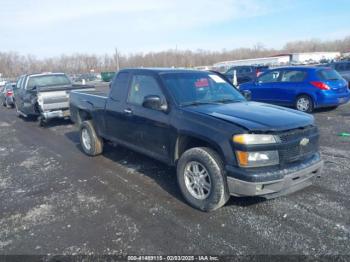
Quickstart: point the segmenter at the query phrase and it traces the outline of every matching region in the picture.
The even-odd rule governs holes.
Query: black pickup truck
[[[178,183],[184,197],[192,206],[204,211],[211,211],[224,205],[231,196],[261,196],[269,198],[297,191],[311,184],[316,177],[320,175],[323,164],[318,149],[318,130],[311,115],[293,110],[266,104],[247,101],[236,89],[217,74],[204,71],[164,69],[127,69],[119,72],[112,82],[109,95],[97,91],[89,92],[72,91],[70,98],[71,119],[79,125],[81,145],[86,154],[94,156],[102,153],[104,141],[111,141],[176,167]]]

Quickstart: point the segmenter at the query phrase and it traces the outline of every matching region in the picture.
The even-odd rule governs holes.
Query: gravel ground
[[[350,138],[336,136],[341,132],[350,132],[350,103],[335,110],[322,110],[314,114],[321,131],[321,150],[325,165],[323,175],[313,186],[291,195],[267,201],[255,198],[231,198],[226,206],[212,213],[203,213],[188,206],[184,201],[176,184],[175,170],[149,158],[120,147],[107,146],[103,156],[91,158],[81,152],[76,128],[68,121],[54,121],[45,129],[38,127],[36,123],[18,118],[14,110],[0,108],[0,254],[112,254],[116,255],[135,254],[194,254],[239,255],[271,254],[334,255],[350,255]]]

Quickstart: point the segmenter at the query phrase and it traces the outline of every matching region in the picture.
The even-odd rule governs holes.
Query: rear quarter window
[[[129,72],[119,72],[112,83],[111,89],[110,92],[110,96],[113,100],[118,101],[121,99],[122,93],[123,95],[128,87],[129,82],[130,74]]]
[[[332,69],[322,69],[317,72],[317,76],[323,81],[327,81],[338,80],[342,79],[338,72]]]

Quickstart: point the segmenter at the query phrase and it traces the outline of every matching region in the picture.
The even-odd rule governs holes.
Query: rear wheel
[[[85,121],[81,123],[80,132],[80,139],[81,145],[85,153],[90,156],[95,156],[101,154],[103,151],[103,139],[98,136],[92,123],[92,121]]]
[[[228,201],[229,197],[225,173],[222,161],[219,155],[212,149],[203,147],[191,148],[183,154],[180,159],[177,166],[177,173],[178,183],[184,197],[189,204],[194,207],[203,211],[212,211],[221,207]]]
[[[8,109],[13,108],[13,104],[9,104],[7,100],[6,101],[6,106]]]
[[[309,113],[313,112],[314,108],[313,102],[312,98],[307,95],[302,95],[298,97],[296,101],[296,109],[300,111]]]

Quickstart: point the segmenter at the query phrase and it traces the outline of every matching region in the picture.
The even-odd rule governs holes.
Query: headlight
[[[278,165],[279,163],[279,156],[278,151],[270,151],[250,152],[236,151],[236,154],[239,166],[244,167],[258,167],[267,166]]]
[[[277,142],[277,141],[276,137],[272,135],[258,134],[242,134],[238,135],[235,135],[233,138],[233,142],[240,144],[247,145],[253,145],[268,144],[272,144]]]
[[[250,152],[242,151],[236,151],[236,155],[238,162],[239,166],[244,167],[257,167],[277,165],[279,164],[279,156],[278,151],[261,151],[253,152],[255,151]],[[234,143],[244,145],[263,145],[274,144],[278,143],[279,139],[273,135],[265,134],[240,134],[239,135],[235,135],[232,139]]]

